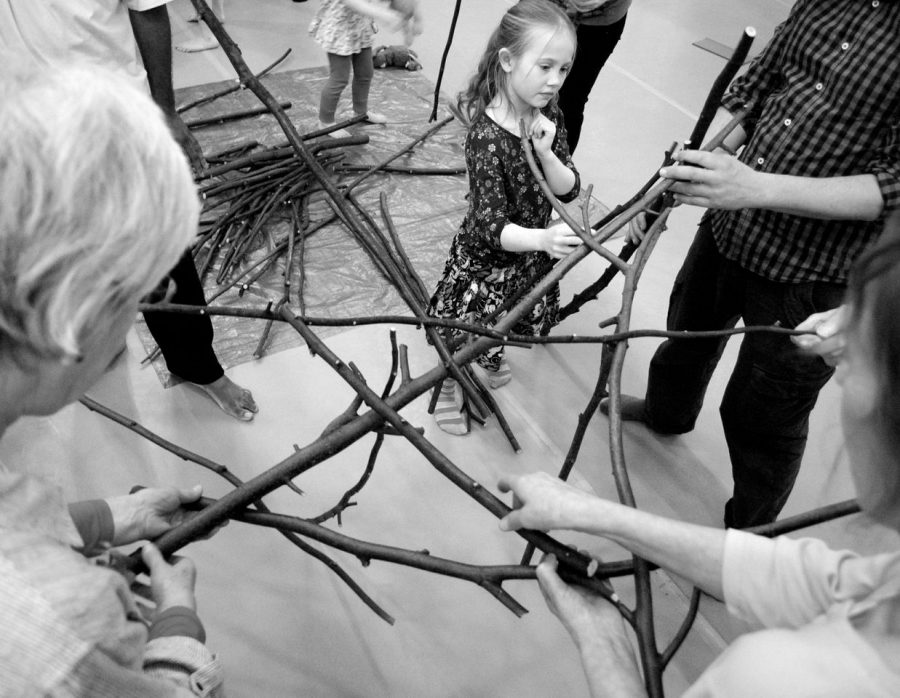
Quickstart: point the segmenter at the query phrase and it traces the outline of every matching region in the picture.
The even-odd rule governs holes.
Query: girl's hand
[[[539,232],[539,243],[538,248],[556,259],[561,259],[565,257],[582,244],[581,240],[571,229],[565,222],[561,221]]]
[[[711,152],[692,150],[683,150],[674,157],[681,163],[665,167],[660,170],[660,177],[677,182],[671,187],[676,202],[700,207],[732,210],[758,206],[763,195],[760,174],[734,157],[722,152]]]
[[[512,475],[502,476],[498,482],[498,487],[501,492],[513,492],[513,511],[498,522],[501,530],[510,531],[522,528],[545,531],[563,528],[576,528],[580,513],[586,506],[595,505],[599,499],[595,496],[575,488],[559,479],[543,472],[524,475]]]
[[[556,133],[556,125],[539,111],[528,130],[528,135],[531,139],[535,151],[538,157],[544,157],[552,152],[552,146]]]
[[[408,24],[407,17],[396,11],[385,7],[383,16],[380,19],[386,30],[393,32],[399,32],[403,31],[405,34]]]
[[[196,611],[196,601],[194,591],[196,576],[196,570],[192,561],[187,558],[175,556],[166,561],[158,549],[153,544],[147,543],[141,549],[142,558],[149,571],[152,597],[157,606],[157,611],[161,612],[169,608],[177,606],[183,606]]]
[[[184,521],[191,514],[181,506],[197,501],[203,492],[198,485],[190,489],[180,489],[173,487],[140,489],[132,494],[107,498],[107,502],[111,510],[114,524],[114,532],[113,545],[123,545],[140,540],[154,538]]]
[[[643,239],[647,228],[646,214],[642,212],[630,220],[627,225],[625,233],[625,240],[638,246]]]
[[[406,46],[411,46],[415,38],[423,33],[423,23],[421,18],[417,13],[407,20],[404,30],[404,42]]]

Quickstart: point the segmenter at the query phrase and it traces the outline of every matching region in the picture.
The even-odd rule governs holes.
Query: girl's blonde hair
[[[487,46],[474,74],[465,90],[459,94],[457,103],[460,111],[465,114],[471,123],[480,117],[494,98],[499,94],[507,92],[507,75],[500,65],[499,50],[505,47],[513,57],[519,57],[527,50],[528,42],[536,29],[548,28],[568,32],[572,38],[573,46],[576,39],[576,30],[568,16],[558,7],[547,0],[522,0],[507,11],[488,41]]]
[[[37,358],[77,359],[85,331],[106,316],[137,300],[160,282],[196,234],[199,206],[188,163],[173,139],[157,105],[123,79],[96,66],[42,68],[18,66],[6,56],[0,82],[0,246],[0,361],[10,360],[27,367]]]

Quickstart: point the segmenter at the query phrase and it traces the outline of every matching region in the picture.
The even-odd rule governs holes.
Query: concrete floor
[[[369,611],[332,574],[273,534],[233,523],[213,539],[187,548],[199,567],[198,596],[210,643],[224,660],[230,696],[586,696],[587,691],[575,650],[531,583],[509,583],[509,590],[532,612],[519,620],[474,585],[379,563],[364,568],[347,555],[334,556],[398,621],[390,627]],[[595,196],[610,206],[628,198],[658,165],[665,147],[686,135],[723,60],[691,44],[706,37],[732,45],[746,24],[757,26],[760,47],[789,9],[789,0],[639,0],[630,13],[623,40],[600,77],[587,110],[585,130],[576,159],[585,184],[593,182]],[[131,358],[91,391],[91,395],[175,442],[224,464],[247,479],[312,440],[349,401],[351,392],[322,362],[300,348],[232,368],[230,376],[253,390],[262,410],[253,424],[239,424],[227,418],[187,385],[164,390],[153,372],[138,367],[144,350],[130,337]],[[577,345],[510,352],[516,380],[497,394],[524,448],[514,456],[494,424],[457,439],[434,429],[423,398],[404,409],[404,416],[482,485],[493,488],[500,473],[558,469],[594,382],[599,359],[597,348]],[[342,533],[485,565],[516,561],[523,547],[519,538],[498,532],[494,519],[436,475],[409,445],[389,440],[372,480],[344,519]],[[1,461],[46,473],[77,498],[119,493],[135,484],[202,482],[211,497],[228,491],[221,482],[75,405],[48,419],[27,419],[14,426],[0,445]],[[635,425],[626,427],[626,453],[638,503],[644,509],[703,524],[720,526],[722,506],[731,489],[730,469],[717,414],[718,401],[738,344],[733,341],[716,375],[696,431],[679,438],[660,438]],[[325,56],[305,32],[318,3],[281,0],[227,1],[227,27],[252,68],[259,70],[291,46],[284,70],[323,65]],[[835,385],[827,386],[816,409],[804,467],[785,515],[852,496],[852,490],[842,452]],[[633,327],[663,328],[668,292],[701,212],[684,208],[675,212],[645,271],[634,309]],[[310,517],[329,507],[358,476],[370,444],[363,441],[297,480],[307,496],[278,492],[266,499],[272,509]],[[668,695],[678,695],[742,628],[729,620],[720,605],[709,600],[687,643],[665,674]],[[443,87],[448,96],[461,88],[499,16],[511,3],[505,0],[464,1]],[[327,342],[345,360],[353,360],[375,386],[387,372],[387,327],[346,330]],[[599,417],[589,430],[573,480],[605,496],[616,496],[608,467],[606,421]],[[453,6],[447,0],[422,0],[427,32],[415,43],[427,77],[435,81]],[[175,55],[175,80],[178,87],[232,78],[233,73],[220,50]],[[817,530],[835,544],[867,549],[897,545],[896,539],[858,516]],[[683,584],[658,573],[654,581],[661,643],[671,636],[686,606]],[[598,321],[617,311],[619,286],[614,283],[601,299],[564,323],[559,333],[595,333]],[[640,395],[656,340],[633,341],[624,376],[624,390]],[[400,341],[409,344],[413,374],[430,368],[434,356],[415,331],[400,329]],[[170,4],[175,44],[194,33],[188,0],[176,0]],[[588,258],[562,284],[564,299],[594,279],[603,266]],[[622,555],[607,543],[560,536],[611,560]],[[381,36],[382,43],[397,43],[398,37]]]

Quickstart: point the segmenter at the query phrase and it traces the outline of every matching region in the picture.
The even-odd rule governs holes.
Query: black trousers
[[[616,46],[624,30],[626,17],[610,25],[578,25],[577,30],[577,48],[572,68],[559,93],[558,102],[564,116],[569,149],[573,154],[579,141],[584,117],[584,108],[598,75]]]
[[[209,316],[154,312],[144,313],[147,327],[159,346],[169,371],[180,378],[195,383],[205,385],[213,382],[225,374],[212,347],[213,329]],[[197,305],[206,305],[203,288],[190,252],[186,251],[168,275],[177,285],[170,302]]]
[[[729,526],[744,527],[772,522],[784,506],[799,471],[807,439],[809,418],[819,392],[834,372],[821,358],[802,353],[786,335],[767,333],[744,334],[736,363],[722,399],[720,413],[731,460],[734,489],[727,516]],[[814,313],[837,307],[843,300],[845,286],[830,282],[779,283],[749,272],[718,253],[709,224],[703,221],[674,284],[670,299],[667,330],[719,330],[734,327],[740,318],[747,325],[774,325],[792,328]],[[661,344],[651,360],[646,401],[647,425],[661,433],[683,433],[693,429],[711,377],[725,347],[726,339],[670,339]]]

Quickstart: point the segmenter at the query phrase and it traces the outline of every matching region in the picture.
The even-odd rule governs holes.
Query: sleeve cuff
[[[114,534],[114,524],[111,511],[107,502],[103,498],[72,503],[68,505],[69,513],[83,541],[82,551],[87,555],[101,550],[113,540]]]
[[[151,624],[148,640],[164,637],[180,636],[189,637],[202,643],[206,640],[205,630],[198,616],[192,609],[182,606],[173,606],[160,613]]]
[[[723,561],[722,583],[724,600],[729,611],[741,619],[751,622],[759,622],[745,601],[747,597],[752,598],[766,590],[759,587],[764,587],[771,578],[767,572],[773,564],[774,550],[774,542],[770,539],[734,529],[727,529]]]
[[[900,178],[893,172],[882,170],[874,173],[883,198],[885,212],[889,213],[900,208]]]

